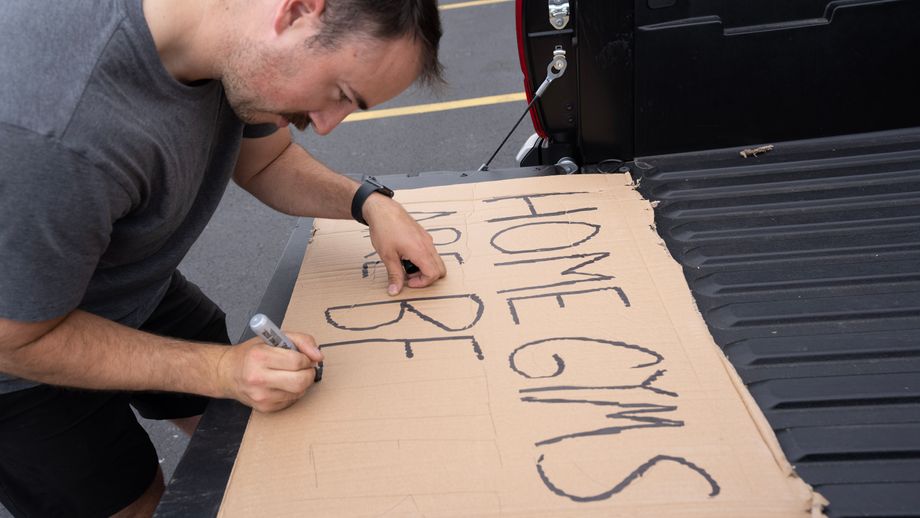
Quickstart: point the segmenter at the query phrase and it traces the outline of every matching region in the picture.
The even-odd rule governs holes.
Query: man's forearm
[[[351,200],[358,187],[358,183],[333,171],[317,160],[299,145],[292,142],[275,160],[261,171],[240,183],[243,188],[274,209],[290,215],[317,217],[335,219],[349,219]]]
[[[339,219],[351,219],[351,202],[360,185],[356,182],[327,168],[290,139],[290,132],[284,127],[271,136],[259,139],[244,139],[234,177],[239,185],[276,210],[292,215]],[[429,233],[396,201],[380,193],[374,193],[365,199],[361,208],[363,218],[369,226],[371,242],[384,265],[388,276],[387,292],[392,295],[398,294],[407,281],[407,273],[403,266],[402,259],[410,261],[419,269],[408,277],[409,286],[417,288],[425,287],[446,275],[446,269]]]
[[[98,390],[149,390],[193,393],[214,397],[225,397],[219,383],[218,372],[221,358],[228,348],[212,344],[199,344],[161,337],[139,331],[82,311],[74,311],[51,330],[33,342],[14,348],[4,348],[0,354],[0,371],[27,379],[55,385]]]

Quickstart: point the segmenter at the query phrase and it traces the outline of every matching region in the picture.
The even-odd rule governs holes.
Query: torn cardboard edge
[[[773,430],[765,416],[733,366],[723,352],[721,358],[726,372],[743,402],[763,441],[771,451],[778,467],[791,479],[800,480],[803,484],[807,484],[795,471],[792,465],[785,455]],[[829,504],[828,500],[809,485],[812,497],[810,515],[815,518],[826,516],[824,510]]]
[[[321,345],[368,337],[361,320],[386,320],[387,304],[420,297],[424,294],[481,293],[489,308],[474,328],[490,330],[480,342],[489,362],[477,364],[455,350],[420,348],[411,360],[399,360],[386,345],[407,332],[426,329],[424,322],[410,325],[403,314],[378,337],[388,340],[359,350],[327,349],[327,365],[340,363],[293,408],[276,414],[252,416],[220,510],[223,517],[255,511],[296,515],[307,505],[319,515],[365,515],[374,507],[433,514],[608,514],[614,509],[666,510],[677,504],[689,516],[775,515],[778,510],[819,516],[826,501],[796,476],[760,410],[721,350],[712,342],[680,270],[652,228],[652,207],[629,186],[628,175],[584,175],[498,182],[400,192],[398,197],[410,210],[466,208],[450,223],[462,231],[463,239],[438,248],[447,253],[469,254],[466,264],[450,265],[450,276],[431,288],[389,300],[377,279],[355,275],[368,246],[364,228],[344,221],[317,222],[285,321],[285,327],[313,333]],[[595,225],[604,228],[602,245],[617,252],[601,272],[587,267],[587,275],[617,274],[625,291],[640,295],[631,309],[598,310],[575,299],[566,303],[581,310],[564,313],[564,318],[585,318],[583,327],[603,333],[630,335],[636,343],[653,345],[670,359],[669,383],[681,385],[685,398],[681,401],[614,403],[638,411],[613,413],[626,423],[603,448],[621,448],[619,461],[656,441],[673,441],[667,448],[680,452],[693,447],[711,463],[720,462],[714,476],[726,479],[720,498],[698,500],[673,471],[653,463],[640,479],[672,482],[667,499],[649,498],[642,487],[579,505],[556,485],[555,496],[535,481],[532,463],[536,454],[520,440],[538,428],[554,429],[577,423],[593,426],[581,407],[566,407],[566,423],[538,412],[541,402],[511,395],[517,386],[500,364],[504,345],[491,338],[498,331],[507,342],[534,338],[499,314],[504,298],[488,291],[519,290],[515,277],[494,273],[521,257],[507,240],[512,223],[554,221],[555,233],[522,235],[517,241],[534,243]],[[565,482],[592,486],[577,470],[611,481],[617,471],[595,457],[605,449],[577,450],[574,464],[548,465]],[[752,463],[770,459],[779,479],[720,454],[719,449],[749,448]],[[723,371],[737,403],[725,400],[694,369]],[[709,407],[724,409],[732,418],[725,426],[691,422],[686,414],[713,412]],[[417,390],[394,393],[388,377],[379,378],[373,364],[401,373]],[[485,495],[488,502],[445,496],[434,472],[454,489]],[[422,367],[449,366],[447,373],[468,373],[468,380],[431,379]],[[471,417],[457,423],[443,413],[443,404],[467,409]],[[327,313],[334,307],[355,321],[334,330]],[[416,301],[415,315],[446,310],[430,301]],[[734,437],[734,432],[749,426],[768,456],[759,456],[752,436]],[[498,200],[524,199],[531,215],[521,214],[522,205],[500,208]],[[583,250],[538,252],[534,261],[551,263],[551,256]],[[420,460],[402,457],[399,438],[410,451],[426,452]],[[544,301],[554,288],[542,286],[528,301]],[[374,428],[362,428],[361,418],[382,415]],[[468,448],[465,460],[450,460],[450,450]],[[478,477],[468,478],[462,463],[480,466]],[[551,269],[518,271],[522,276],[560,273]],[[694,439],[669,433],[679,422]],[[489,448],[474,445],[494,444],[501,462],[494,465]],[[597,203],[591,220],[579,202]],[[492,425],[477,420],[486,407],[492,416]],[[508,218],[502,234],[488,223]],[[601,364],[611,358],[586,353],[585,357]],[[449,436],[458,438],[448,449],[437,448]],[[663,308],[669,322],[652,324]],[[663,414],[663,404],[673,402],[674,414]],[[720,439],[710,446],[692,446],[693,441],[710,441]],[[566,349],[566,360],[578,360],[574,349]],[[372,390],[360,387],[369,381],[383,383]],[[378,445],[368,450],[354,445],[362,441]],[[600,375],[587,365],[584,378]],[[655,286],[653,294],[643,292],[648,280]],[[445,457],[445,466],[424,459]],[[571,224],[585,215],[584,227]],[[647,439],[636,439],[644,427]],[[705,360],[714,347],[717,355]],[[547,481],[538,461],[539,475]]]
[[[734,388],[735,393],[739,396],[762,439],[771,452],[778,468],[792,479],[801,480],[784,453],[778,440],[761,408],[756,402],[735,368],[719,346],[713,342],[725,373],[729,378]],[[810,515],[814,517],[824,516],[823,510],[829,503],[823,496],[812,489],[812,496]],[[658,243],[673,262],[678,264],[669,251],[665,242],[655,230],[654,217],[650,216],[650,227]],[[688,301],[702,321],[703,317],[693,297],[689,286],[683,278],[687,289]],[[648,202],[637,189],[629,174],[624,173],[629,179],[628,184],[644,201]],[[649,202],[649,206],[653,210],[658,207],[658,202]]]

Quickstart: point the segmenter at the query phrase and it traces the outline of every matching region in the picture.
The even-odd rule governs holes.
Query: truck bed
[[[713,336],[738,371],[777,434],[783,450],[800,475],[830,501],[829,516],[920,516],[920,128],[906,130],[776,144],[773,151],[743,159],[739,148],[639,159],[632,169],[642,194],[657,202],[656,225],[674,259],[681,264],[697,304]]]

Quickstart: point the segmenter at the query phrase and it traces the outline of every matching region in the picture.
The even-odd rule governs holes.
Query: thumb
[[[387,291],[389,295],[394,296],[399,294],[403,288],[405,281],[405,274],[402,263],[397,259],[384,259],[384,264],[386,268],[388,276],[388,286]]]
[[[302,333],[289,332],[288,337],[292,340],[299,351],[306,356],[313,362],[321,362],[324,358],[323,354],[317,346],[315,340],[311,335]]]

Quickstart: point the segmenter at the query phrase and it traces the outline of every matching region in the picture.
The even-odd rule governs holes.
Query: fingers
[[[302,397],[309,388],[314,384],[315,372],[315,367],[311,365],[304,369],[296,370],[285,370],[253,367],[247,370],[241,381],[241,401],[260,411],[275,411],[289,406]],[[304,356],[281,350],[287,356]]]
[[[294,332],[289,332],[288,336],[294,343],[302,354],[307,356],[311,361],[316,362],[323,361],[324,356],[315,341],[313,337],[307,334]]]
[[[381,254],[381,259],[383,262],[387,271],[388,283],[387,293],[392,296],[400,294],[405,282],[405,271],[401,262],[398,258],[391,255],[385,258]]]
[[[391,257],[386,259],[380,258],[386,267],[388,278],[388,294],[392,296],[400,293],[403,287],[407,285],[412,288],[421,288],[429,286],[446,275],[446,267],[441,257],[433,248],[430,250],[426,250],[412,258],[396,260]],[[407,274],[407,270],[412,272]]]
[[[431,235],[408,214],[400,204],[388,198],[377,199],[371,211],[373,215],[366,218],[370,225],[370,233],[371,241],[386,269],[388,280],[387,291],[390,296],[399,294],[407,283],[412,288],[426,287],[446,275],[446,268],[434,245]],[[403,260],[411,261],[420,271],[408,274],[403,264]]]
[[[418,237],[410,241],[410,245],[399,248],[400,252],[389,252],[381,250],[377,252],[387,271],[388,281],[388,294],[392,296],[400,293],[405,285],[415,288],[423,288],[446,276],[446,267],[442,259],[435,249],[429,234],[413,221],[411,222],[417,226]],[[412,272],[407,274],[407,270]]]
[[[291,397],[300,398],[314,383],[315,374],[314,367],[310,367],[309,369],[298,371],[270,370],[265,374],[265,385],[268,390],[283,392]]]
[[[315,343],[313,337],[307,334],[287,331],[287,335],[298,349],[296,352],[284,348],[267,346],[256,339],[255,347],[250,353],[254,361],[268,368],[293,371],[311,368],[316,363],[323,361],[324,356]]]
[[[436,252],[429,262],[423,267],[419,267],[419,271],[409,275],[407,283],[410,288],[421,288],[426,287],[438,280],[442,278],[446,275],[446,266],[440,256]]]
[[[256,395],[249,401],[243,401],[257,411],[268,413],[278,411],[286,408],[292,405],[300,399],[301,395],[297,395],[279,390],[267,390],[262,393]]]
[[[300,352],[265,345],[258,339],[253,339],[231,348],[227,362],[236,365],[228,367],[233,373],[233,384],[232,397],[257,410],[267,412],[279,410],[287,407],[303,396],[307,389],[314,384],[316,373],[316,364],[325,358],[310,335],[299,333],[287,333]]]

